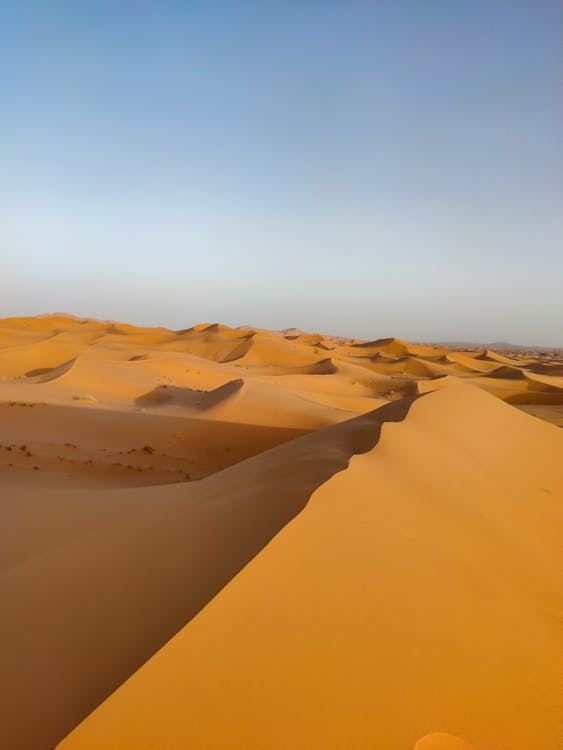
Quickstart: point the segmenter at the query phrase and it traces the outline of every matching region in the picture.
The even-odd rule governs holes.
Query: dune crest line
[[[123,503],[123,512],[90,530],[82,531],[9,571],[0,580],[0,593],[6,613],[0,624],[4,678],[13,685],[0,726],[0,734],[12,749],[52,747],[205,606],[307,503],[312,493],[332,476],[346,468],[351,456],[371,450],[377,444],[383,423],[403,421],[416,396],[388,404],[372,412],[291,441],[196,483],[112,492],[114,504]],[[98,500],[97,493],[67,493],[62,505],[81,503],[83,516],[92,511]]]

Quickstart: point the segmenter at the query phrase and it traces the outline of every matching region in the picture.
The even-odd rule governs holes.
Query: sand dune
[[[456,351],[385,338],[365,342],[289,329],[279,332],[206,323],[178,331],[56,315],[0,320],[0,564],[2,695],[0,746],[16,750],[158,749],[325,750],[559,750],[562,715],[557,696],[562,665],[560,533],[563,492],[563,361],[508,356],[492,351]]]
[[[338,370],[330,358],[324,358],[309,364],[292,366],[283,364],[275,365],[269,365],[251,364],[241,363],[239,366],[245,370],[250,370],[251,373],[256,374],[276,376],[281,375],[302,375],[306,374],[313,375],[327,375],[335,373]]]
[[[481,361],[494,362],[503,364],[508,365],[512,365],[517,363],[517,359],[515,358],[500,354],[491,350],[487,350],[475,357],[476,361]]]
[[[555,428],[534,421],[475,389],[455,386],[415,401],[402,423],[384,425],[379,445],[352,458],[348,468],[321,484],[304,509],[207,607],[61,744],[61,748],[175,747],[254,748],[408,748],[433,746],[421,737],[441,733],[439,748],[466,746],[494,750],[522,747],[558,748],[561,712],[555,703],[561,664],[556,661],[562,637],[553,618],[560,610],[560,565],[562,560],[557,527],[561,522],[561,455],[563,437]],[[531,441],[540,442],[543,450],[530,454]],[[528,458],[515,466],[509,459],[518,455]]]
[[[29,505],[12,504],[4,521],[19,557],[9,560],[0,580],[0,594],[8,612],[0,625],[0,638],[5,647],[4,673],[12,686],[10,705],[0,731],[13,748],[28,746],[33,742],[51,743],[67,731],[182,626],[305,505],[312,491],[347,463],[351,455],[368,449],[377,441],[382,421],[402,419],[410,404],[399,401],[370,414],[290,442],[197,483],[176,485],[165,488],[104,493],[100,508],[99,493],[50,497],[37,494],[33,511]],[[28,684],[33,678],[45,687],[28,696]],[[37,525],[30,529],[23,521],[32,511]],[[70,600],[75,604],[62,620],[61,610]],[[74,519],[67,517],[67,506],[71,507]],[[47,534],[45,520],[53,526]],[[58,509],[53,520],[53,501]],[[60,683],[60,672],[68,677]]]
[[[516,367],[508,365],[503,365],[486,373],[487,377],[507,379],[524,380],[526,379],[526,375],[524,371]]]
[[[181,406],[203,410],[209,409],[220,404],[223,400],[232,396],[240,390],[245,382],[241,379],[236,379],[228,382],[210,391],[204,391],[165,385],[160,385],[148,393],[137,398],[135,402],[137,406],[158,406],[172,402]]]

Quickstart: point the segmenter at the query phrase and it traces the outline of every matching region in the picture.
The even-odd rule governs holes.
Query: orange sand
[[[0,470],[3,541],[0,556],[2,695],[0,746],[13,750],[60,747],[64,750],[209,748],[335,750],[558,750],[561,738],[561,521],[563,432],[550,421],[563,402],[562,378],[528,359],[433,349],[390,339],[359,343],[290,331],[280,334],[213,325],[175,332],[58,316],[0,321]]]

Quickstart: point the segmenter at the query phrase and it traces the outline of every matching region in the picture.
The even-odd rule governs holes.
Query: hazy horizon
[[[279,2],[122,4],[7,3],[0,31],[0,91],[2,95],[0,200],[0,316],[34,315],[56,310],[87,317],[180,328],[204,321],[278,329],[290,327],[367,339],[389,336],[421,341],[509,342],[522,345],[562,346],[563,113],[560,99],[562,4],[548,0],[447,1],[395,3]]]
[[[239,324],[229,324],[219,320],[206,320],[184,321],[182,325],[169,325],[153,322],[143,323],[129,319],[106,318],[97,316],[79,316],[60,309],[31,315],[8,316],[4,319],[32,318],[66,317],[65,318],[111,324],[126,325],[142,328],[164,328],[174,331],[182,331],[200,325],[213,325],[218,324],[232,327],[233,329],[250,328],[277,333],[294,330],[301,331],[306,334],[315,334],[360,340],[376,340],[373,336],[361,337],[349,332],[345,333],[319,329],[305,329],[297,325],[290,325],[278,328],[268,328],[255,322],[246,322]],[[549,342],[537,343],[521,341],[509,341],[497,339],[480,340],[458,339],[410,339],[412,343],[447,344],[488,345],[494,344],[513,345],[518,347],[551,348],[562,348]],[[383,335],[378,338],[383,340],[401,337]]]

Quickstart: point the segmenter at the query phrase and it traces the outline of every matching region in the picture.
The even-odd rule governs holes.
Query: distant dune
[[[0,598],[1,711],[0,747],[12,750],[231,750],[560,750],[563,709],[560,699],[563,645],[561,628],[563,479],[563,359],[484,350],[462,351],[387,338],[359,341],[289,329],[277,332],[207,323],[176,332],[58,315],[0,320]]]

